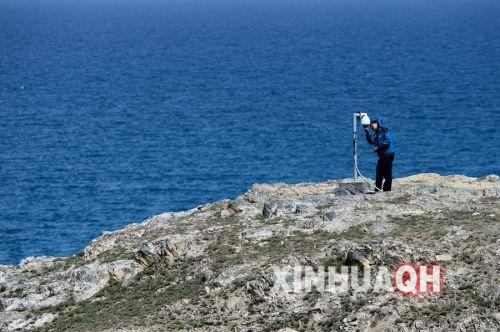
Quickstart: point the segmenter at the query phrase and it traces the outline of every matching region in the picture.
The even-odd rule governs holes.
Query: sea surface
[[[500,172],[500,1],[447,0],[340,1],[332,0],[273,1],[247,0],[124,1],[0,0],[0,264],[14,264],[29,255],[68,255],[77,252],[105,230],[114,230],[158,213],[188,209],[207,202],[236,197],[257,182],[286,182],[321,181],[352,176],[352,112],[367,112],[373,117],[382,116],[396,140],[395,177],[418,173],[463,174],[477,177]],[[366,142],[360,139],[360,169],[373,178],[376,159]]]

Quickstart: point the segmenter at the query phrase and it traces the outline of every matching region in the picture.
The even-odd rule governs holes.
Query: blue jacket
[[[394,155],[395,151],[394,144],[391,133],[388,128],[380,126],[382,121],[378,120],[379,125],[377,131],[373,135],[366,131],[366,138],[368,143],[373,145],[378,148],[377,150],[377,154],[379,158]]]

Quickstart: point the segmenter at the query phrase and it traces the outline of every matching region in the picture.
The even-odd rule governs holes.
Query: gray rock
[[[57,259],[54,257],[48,257],[44,256],[38,257],[32,257],[32,256],[24,259],[19,263],[19,267],[23,269],[30,270],[39,271],[45,267],[49,267],[54,265]]]
[[[205,281],[207,281],[211,280],[214,274],[214,273],[211,269],[207,267],[203,267],[201,271],[200,271],[203,277],[204,282]]]
[[[220,217],[223,218],[228,218],[233,216],[234,214],[235,216],[235,212],[234,210],[230,208],[225,208],[227,209],[222,209],[220,212]]]
[[[201,250],[198,250],[198,245],[196,236],[191,234],[183,236],[176,235],[146,243],[141,249],[136,252],[135,259],[142,265],[147,266],[158,263],[171,264],[177,257],[196,256],[197,254],[201,254]]]
[[[272,266],[310,265],[314,268],[346,258],[348,264],[392,267],[404,261],[431,261],[446,254],[453,259],[446,260],[446,286],[449,291],[462,293],[460,297],[423,298],[418,305],[449,304],[467,307],[467,311],[444,313],[439,320],[439,328],[445,330],[498,330],[498,315],[491,314],[491,305],[500,295],[500,288],[492,276],[496,275],[499,265],[498,217],[500,208],[493,197],[497,197],[500,183],[496,175],[481,180],[460,176],[440,176],[436,174],[421,174],[394,181],[394,192],[377,195],[351,195],[348,190],[333,190],[339,187],[339,181],[317,183],[254,185],[248,192],[234,200],[226,200],[175,213],[168,212],[113,232],[105,232],[84,249],[81,255],[68,258],[27,258],[17,266],[0,266],[0,330],[45,328],[58,315],[65,316],[87,299],[87,305],[92,306],[97,294],[107,286],[118,283],[127,288],[127,295],[139,290],[141,297],[168,297],[175,293],[174,299],[154,308],[154,314],[139,314],[127,321],[127,314],[107,312],[111,330],[123,330],[133,320],[133,329],[146,330],[176,329],[171,325],[172,319],[185,322],[185,329],[196,329],[202,324],[210,330],[232,328],[236,330],[277,328],[288,321],[304,330],[325,330],[331,316],[345,316],[347,320],[339,322],[338,330],[395,330],[435,329],[437,325],[421,318],[416,325],[403,319],[411,304],[406,298],[393,293],[349,295],[328,292],[311,294],[284,292],[285,288],[301,281],[291,270],[277,271]],[[438,230],[447,236],[433,236],[432,232],[416,234],[410,244],[405,243],[409,236],[399,218],[418,223],[419,218],[436,217]],[[485,224],[451,226],[446,218],[457,212],[459,216],[470,213],[474,220],[484,217]],[[352,232],[342,240],[344,232],[349,231],[351,226],[367,231],[352,241]],[[72,307],[61,311],[55,309],[61,303]],[[461,288],[471,275],[475,277],[465,289]],[[231,217],[231,222],[219,222],[221,218]],[[149,292],[145,286],[154,285]],[[116,298],[119,311],[121,301]],[[274,221],[263,221],[261,216]],[[472,301],[479,296],[483,301]],[[147,268],[149,273],[139,273]]]
[[[273,230],[270,226],[265,228],[257,229],[252,228],[248,228],[242,231],[239,236],[240,239],[254,241],[258,242],[263,241],[273,236],[274,234]]]
[[[101,290],[112,282],[121,282],[126,285],[134,278],[136,274],[143,270],[143,266],[131,260],[121,260],[113,262],[101,264],[100,262],[95,262],[76,269],[72,272],[71,276],[68,280],[70,286],[75,300],[79,302],[86,300],[98,293]]]
[[[275,215],[277,210],[277,206],[276,202],[272,202],[274,203],[265,203],[263,207],[263,211],[262,214],[265,219],[268,219]]]
[[[238,311],[244,308],[245,308],[246,304],[245,303],[244,298],[240,297],[232,296],[226,301],[226,307],[229,311],[233,312],[234,311]]]
[[[323,220],[326,221],[332,221],[336,218],[336,214],[335,211],[330,211],[323,214]]]
[[[346,189],[339,189],[337,190],[333,193],[335,197],[345,197],[353,195],[350,193],[352,192],[350,192]]]
[[[57,315],[52,313],[43,313],[41,317],[37,318],[32,327],[37,328],[39,328],[46,324],[51,322],[57,318]]]
[[[259,300],[263,298],[265,296],[264,287],[261,282],[257,281],[251,281],[246,284],[247,291],[251,296],[254,300]]]
[[[485,180],[491,182],[499,182],[500,180],[500,176],[499,176],[495,174],[490,174],[485,177]]]
[[[296,207],[295,214],[299,214],[298,215],[306,213],[308,211],[308,207],[305,205],[299,205]]]
[[[346,262],[347,264],[352,265],[357,264],[361,264],[365,266],[367,266],[370,264],[370,260],[367,256],[365,252],[358,249],[353,249],[355,250],[351,250],[347,253]]]

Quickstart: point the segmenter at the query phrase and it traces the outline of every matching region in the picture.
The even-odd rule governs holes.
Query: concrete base
[[[363,194],[369,192],[371,188],[371,186],[367,183],[363,181],[351,181],[349,182],[345,182],[339,183],[338,191],[339,190],[345,190],[349,191],[352,195],[359,194]]]

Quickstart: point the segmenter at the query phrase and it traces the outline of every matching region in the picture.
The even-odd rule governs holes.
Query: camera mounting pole
[[[359,171],[358,172],[357,142],[358,144],[357,131],[357,123],[358,119],[360,120],[362,125],[366,127],[370,124],[370,120],[367,114],[367,113],[366,113],[357,112],[353,113],[353,163],[354,179],[355,183],[358,179]]]
[[[354,181],[357,181],[358,177],[357,166],[356,168],[357,162],[357,120],[358,118],[360,113],[353,113],[353,161],[354,177]]]

